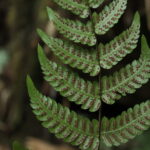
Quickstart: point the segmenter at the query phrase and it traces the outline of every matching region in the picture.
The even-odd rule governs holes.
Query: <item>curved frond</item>
[[[90,7],[94,8],[98,8],[104,1],[105,0],[88,0],[88,3]]]
[[[44,33],[44,32],[39,29],[38,28],[38,33],[41,38],[45,43],[45,44],[49,46],[54,53],[54,54],[58,56],[61,61],[65,64],[69,64],[70,66],[81,70],[85,73],[90,73],[91,76],[95,76],[100,72],[100,68],[99,63],[97,57],[97,53],[96,51],[92,49],[92,50],[85,49],[71,43],[70,42],[61,40],[56,38],[50,37]]]
[[[91,121],[85,117],[80,116],[82,115],[77,115],[74,111],[70,111],[68,108],[56,103],[55,101],[48,97],[42,95],[35,87],[29,76],[27,79],[28,94],[29,93],[31,104],[32,109],[38,120],[42,121],[42,125],[46,128],[58,138],[63,139],[64,141],[80,147],[80,149],[84,150],[88,149],[89,150],[98,150],[99,142],[99,124],[97,120]],[[129,139],[133,139],[136,136],[142,133],[143,131],[148,129],[150,125],[150,101],[148,100],[147,102],[137,105],[133,109],[129,108],[127,112],[123,112],[119,117],[108,119],[105,117],[103,117],[101,125],[102,125],[101,139],[102,139],[104,143],[108,146],[113,146],[113,145],[117,146],[122,143],[126,143]]]
[[[147,83],[150,77],[150,49],[147,44],[145,37],[143,35],[142,40],[142,50],[141,55],[139,59],[132,62],[132,64],[128,64],[125,68],[123,68],[119,71],[114,73],[113,75],[108,77],[104,76],[102,79],[102,101],[106,102],[104,103],[112,104],[117,100],[121,98],[121,96],[125,96],[127,93],[131,94],[135,92],[136,90],[137,89],[141,87],[142,85]]]
[[[98,150],[99,140],[97,135],[98,129],[98,121],[94,120],[92,122],[88,119],[79,115],[77,115],[74,111],[70,111],[69,108],[68,108],[56,103],[53,99],[47,97],[42,95],[35,87],[30,77],[28,77],[27,80],[28,91],[29,93],[31,104],[32,109],[38,120],[42,121],[42,125],[46,128],[58,138],[64,140],[64,141],[80,147],[80,149],[85,150]]]
[[[131,27],[112,40],[111,42],[105,45],[101,44],[99,46],[100,56],[100,65],[105,69],[109,69],[111,68],[124,58],[126,55],[130,53],[136,48],[139,37],[140,31],[140,18],[139,13],[136,13],[134,17],[133,23],[132,23]]]
[[[61,17],[57,14],[50,8],[47,8],[49,19],[52,20],[55,25],[56,29],[67,38],[70,40],[71,40],[77,43],[87,44],[87,45],[91,46],[95,45],[97,40],[96,39],[92,26],[92,23],[90,21],[86,24],[83,24],[83,23],[79,21],[75,21],[68,19],[63,18]]]
[[[82,109],[88,109],[93,112],[98,110],[101,104],[100,98],[99,95],[99,89],[98,84],[99,83],[95,82],[86,81],[79,77],[78,74],[74,73],[73,71],[66,67],[64,67],[48,60],[45,55],[41,47],[39,45],[38,52],[39,60],[44,74],[45,76],[46,81],[48,81],[51,86],[53,86],[56,91],[60,92],[61,95],[68,98],[68,100],[77,103],[75,104],[80,104],[82,105]]]
[[[140,134],[145,130],[147,130],[150,126],[150,100],[148,100],[148,101],[139,105],[136,105],[133,109],[129,108],[127,112],[124,112],[119,116],[118,117],[109,119],[105,117],[102,120],[102,132],[101,136],[104,143],[108,146],[114,146],[112,145],[118,146],[123,143],[125,143],[136,136]]]
[[[80,0],[52,0],[55,2],[60,6],[65,9],[70,11],[75,14],[80,16],[82,18],[87,18],[89,16],[90,12],[89,8],[85,3],[83,0],[78,1]]]
[[[103,35],[111,28],[116,24],[124,12],[127,6],[127,0],[113,0],[108,6],[106,5],[103,10],[99,14],[95,13],[94,12],[93,17],[95,25],[95,30],[96,34]]]

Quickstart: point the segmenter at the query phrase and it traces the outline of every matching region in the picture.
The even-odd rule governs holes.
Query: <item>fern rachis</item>
[[[80,105],[82,109],[87,109],[92,112],[98,111],[100,109],[102,101],[108,104],[113,104],[123,96],[134,93],[136,89],[147,83],[150,77],[150,48],[149,48],[145,37],[143,35],[141,42],[141,53],[140,58],[127,65],[118,71],[109,76],[101,76],[101,68],[106,69],[110,69],[136,48],[140,34],[140,17],[138,11],[135,15],[132,23],[130,27],[108,43],[104,44],[97,41],[95,34],[102,35],[108,32],[118,21],[123,14],[127,6],[127,0],[114,0],[104,7],[104,8],[98,15],[95,11],[92,15],[90,8],[97,8],[102,4],[104,0],[55,0],[53,1],[63,8],[82,18],[86,18],[91,16],[87,23],[82,23],[82,21],[66,19],[57,14],[50,8],[47,9],[49,18],[54,24],[59,32],[69,40],[64,40],[47,36],[42,30],[38,29],[38,33],[40,37],[44,42],[63,63],[69,65],[74,68],[81,69],[83,73],[87,73],[91,76],[97,76],[101,80],[91,81],[82,78],[70,68],[56,63],[48,59],[45,55],[41,46],[38,46],[38,55],[44,78],[53,88],[70,101]],[[117,146],[128,141],[146,130],[150,127],[150,100],[136,105],[114,118],[110,118],[104,117],[100,120],[90,120],[65,107],[54,100],[41,94],[35,87],[30,77],[27,77],[28,92],[31,100],[31,106],[35,115],[42,123],[42,125],[59,138],[67,142],[77,146],[82,150],[99,150],[100,142],[104,142],[108,146]],[[90,46],[90,47],[85,49],[76,44],[79,43]],[[98,48],[97,49],[91,48],[92,45]]]

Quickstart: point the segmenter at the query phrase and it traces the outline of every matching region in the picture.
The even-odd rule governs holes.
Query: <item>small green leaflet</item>
[[[100,108],[101,104],[101,101],[99,95],[99,87],[97,82],[95,81],[96,82],[87,81],[82,78],[76,73],[70,69],[61,65],[57,64],[56,63],[49,60],[46,57],[41,46],[39,46],[38,49],[38,55],[42,70],[43,70],[43,74],[45,75],[45,80],[49,82],[50,85],[63,96],[68,98],[69,101],[74,102],[79,105],[82,105],[82,109],[88,109],[92,112],[96,111]]]
[[[68,108],[56,103],[56,101],[52,99],[42,95],[35,87],[30,77],[28,75],[27,80],[27,85],[31,103],[31,106],[35,115],[37,116],[37,119],[43,122],[42,125],[50,131],[50,132],[55,134],[57,138],[62,139],[66,142],[73,144],[72,145],[78,146],[83,150],[87,150],[85,149],[92,150],[97,150],[99,143],[98,134],[97,136],[98,130],[98,121],[95,120],[91,121],[87,118],[77,114],[73,111],[69,110],[69,108]],[[91,129],[92,126],[92,131]]]
[[[60,6],[65,9],[70,11],[75,14],[80,16],[82,18],[86,18],[88,17],[90,13],[90,9],[89,8],[84,1],[80,0],[81,1],[77,0],[52,0],[55,2]]]
[[[138,12],[137,12],[134,17],[132,24],[129,29],[126,30],[118,36],[117,36],[110,42],[105,45],[104,46],[101,42],[98,49],[100,53],[100,65],[105,69],[110,69],[119,62],[128,54],[132,52],[137,46],[138,41],[140,34],[140,17]]]
[[[94,31],[92,27],[92,22],[90,21],[86,24],[81,23],[83,22],[71,20],[70,19],[66,19],[61,17],[57,14],[50,8],[47,8],[48,15],[50,20],[53,21],[54,24],[57,30],[62,34],[63,34],[63,36],[77,43],[85,44],[90,46],[94,46],[96,43],[97,39],[96,39]]]
[[[70,42],[66,40],[62,40],[57,38],[50,37],[43,32],[42,30],[38,29],[38,33],[41,38],[49,48],[53,51],[56,56],[58,56],[61,61],[65,64],[69,64],[71,67],[76,68],[81,70],[85,73],[89,73],[91,77],[92,76],[95,76],[99,74],[100,70],[99,61],[98,63],[97,55],[97,51],[93,49],[85,49]]]
[[[94,8],[98,8],[104,1],[105,0],[88,0],[88,3],[90,7]]]
[[[107,33],[117,22],[118,24],[118,22],[120,18],[123,14],[127,6],[127,0],[113,0],[108,6],[106,5],[103,10],[99,14],[95,13],[93,13],[93,19],[95,26],[95,33],[99,35],[103,35]]]
[[[147,102],[142,103],[139,105],[135,105],[133,109],[131,108],[129,108],[125,113],[125,111],[120,115],[115,118],[107,119],[109,118],[104,117],[102,120],[102,132],[101,136],[104,143],[108,146],[118,146],[123,143],[125,143],[139,135],[144,131],[148,129],[150,125],[150,100],[145,101]]]

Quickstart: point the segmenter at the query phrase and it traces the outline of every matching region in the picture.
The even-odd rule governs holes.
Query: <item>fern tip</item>
[[[30,76],[28,75],[27,74],[26,82],[29,95],[31,98],[32,93],[34,89],[34,85],[32,80]]]
[[[135,23],[140,24],[140,15],[138,11],[137,11],[134,16],[134,22],[137,22]]]
[[[139,18],[140,16],[139,12],[137,10],[135,13],[135,17]]]
[[[42,66],[47,66],[47,58],[45,54],[44,53],[43,49],[40,45],[39,43],[38,48],[38,58],[41,65]]]
[[[39,60],[41,60],[41,56],[45,55],[43,54],[43,50],[40,44],[38,44],[38,49],[37,47],[38,55]]]
[[[150,56],[150,49],[148,45],[147,39],[146,39],[145,35],[142,35],[141,42],[142,52],[142,56],[149,58]]]
[[[26,80],[27,88],[30,99],[32,102],[37,100],[37,97],[40,97],[40,95],[33,82],[30,76],[28,74]]]
[[[39,52],[42,51],[42,48],[40,44],[38,44],[38,50]]]
[[[32,84],[32,80],[29,74],[28,76],[27,74],[26,81],[28,87]]]
[[[143,44],[144,43],[146,42],[146,36],[143,34],[141,38]]]
[[[42,31],[40,28],[37,28],[36,31],[38,34],[39,35],[41,35]]]
[[[54,16],[54,12],[50,7],[46,7],[49,19],[52,20],[53,20]]]

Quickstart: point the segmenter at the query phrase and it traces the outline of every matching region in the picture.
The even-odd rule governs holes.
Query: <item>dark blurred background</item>
[[[73,16],[59,7],[50,0],[0,0],[0,150],[9,150],[13,140],[19,140],[32,150],[73,150],[77,149],[67,145],[61,141],[58,140],[39,124],[32,112],[29,105],[29,99],[27,93],[25,81],[27,73],[31,75],[38,88],[45,94],[54,98],[59,102],[73,109],[79,113],[87,116],[91,118],[98,118],[98,113],[94,113],[90,114],[86,111],[82,111],[79,106],[70,103],[64,98],[54,91],[54,89],[47,84],[43,79],[37,57],[36,49],[39,42],[45,47],[45,51],[50,58],[59,61],[40,40],[36,33],[36,28],[41,28],[46,31],[50,35],[58,35],[52,23],[48,21],[45,7],[49,6],[65,16],[73,19],[77,16]],[[128,0],[128,7],[118,24],[105,35],[99,38],[99,41],[106,42],[110,41],[114,37],[130,26],[133,18],[134,13],[138,10],[141,16],[141,35],[145,34],[150,44],[150,0]],[[135,93],[123,98],[114,105],[110,106],[104,104],[102,110],[102,114],[108,117],[116,116],[128,108],[133,106],[138,103],[150,99],[150,81]],[[144,134],[119,147],[105,148],[107,147],[102,146],[102,150],[124,150],[128,149],[133,150],[150,150],[150,131],[146,131]],[[139,39],[138,47],[121,62],[111,70],[107,71],[103,70],[103,74],[110,74],[129,63],[138,58],[140,54],[141,43]],[[108,3],[112,0],[106,0],[105,3]]]

